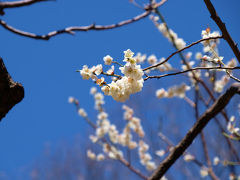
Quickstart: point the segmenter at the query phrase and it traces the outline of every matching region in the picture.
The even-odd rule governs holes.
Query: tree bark
[[[0,121],[4,118],[9,111],[11,109],[18,103],[23,99],[24,95],[24,90],[23,86],[19,83],[18,82],[14,82],[7,70],[5,66],[2,58],[0,56]]]

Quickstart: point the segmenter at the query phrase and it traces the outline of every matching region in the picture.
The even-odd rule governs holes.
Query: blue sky
[[[149,55],[154,54],[158,57],[165,57],[175,50],[153,25],[149,17],[130,25],[111,30],[101,31],[78,32],[73,36],[66,34],[57,36],[48,41],[36,40],[16,35],[0,27],[0,54],[14,80],[22,83],[25,89],[25,97],[22,102],[15,106],[0,123],[0,170],[9,173],[14,172],[19,168],[34,161],[42,152],[46,143],[56,143],[63,140],[70,141],[78,134],[86,135],[86,124],[75,114],[75,108],[68,103],[68,96],[75,96],[90,114],[93,110],[93,101],[88,89],[94,85],[89,81],[84,81],[75,70],[79,69],[85,64],[92,65],[102,63],[102,58],[109,53],[114,59],[122,60],[124,50],[129,48],[133,51],[145,53]],[[81,1],[77,0],[59,0],[47,2],[38,3],[31,6],[6,10],[6,15],[1,18],[14,27],[38,34],[44,34],[50,31],[73,25],[88,25],[94,22],[103,25],[115,23],[139,15],[142,11],[125,0],[120,1],[104,0]],[[169,0],[160,10],[171,28],[189,44],[201,38],[201,30],[209,26],[214,30],[218,29],[211,19],[203,1],[183,0],[185,1]],[[239,34],[240,2],[235,0],[224,1],[220,0],[213,2],[235,41],[240,43],[240,38]],[[223,42],[220,50],[224,57],[229,58],[233,57],[232,52]],[[107,97],[108,106],[120,105]],[[202,50],[200,46],[192,49]],[[146,83],[145,89],[148,88]]]

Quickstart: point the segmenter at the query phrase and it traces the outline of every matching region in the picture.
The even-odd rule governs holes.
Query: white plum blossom
[[[159,98],[164,98],[162,97],[169,98],[174,97],[176,96],[182,98],[186,97],[185,96],[185,92],[189,90],[190,90],[190,86],[187,86],[187,85],[183,83],[182,85],[178,86],[174,86],[168,89],[167,91],[162,88],[157,90],[156,92],[156,96]]]
[[[219,157],[215,156],[217,157],[214,157],[213,161],[213,165],[218,165],[220,161]]]
[[[126,49],[128,50],[124,51],[124,57],[127,58],[132,58],[134,54],[130,49]]]
[[[153,64],[151,65],[156,64],[157,60],[156,56],[154,55],[150,55],[147,60],[149,64]]]
[[[82,69],[81,71],[80,69],[80,73],[83,79],[87,79],[87,80],[93,75],[91,70],[89,69],[87,65],[84,65]]]
[[[78,114],[83,117],[85,117],[83,118],[87,117],[87,115],[86,111],[82,108],[81,107],[78,111]]]
[[[105,159],[105,156],[104,155],[100,153],[100,154],[97,155],[96,159],[97,161],[101,161]]]
[[[113,60],[113,58],[109,55],[105,56],[103,59],[105,64],[107,65],[111,65]]]
[[[165,23],[160,23],[162,24],[157,24],[159,30],[168,40],[176,45],[177,49],[181,49],[185,47],[186,45],[185,41],[181,38],[177,37],[179,36],[171,29],[168,29]]]
[[[75,101],[74,97],[70,96],[68,99],[69,104],[70,103],[73,103]]]
[[[195,55],[195,58],[198,60],[200,60],[203,56],[201,52],[197,52]]]
[[[227,130],[232,134],[238,134],[240,130],[240,128],[236,127],[235,116],[231,116],[229,121],[227,125]]]
[[[184,155],[184,161],[189,162],[194,160],[196,158],[194,156],[188,153]]]
[[[142,54],[138,52],[136,55],[137,56],[132,57],[136,60],[136,63],[143,63],[146,59],[146,54]]]
[[[96,95],[97,89],[96,87],[92,87],[90,90],[90,94],[94,95],[95,93]]]
[[[97,159],[96,158],[96,154],[90,150],[88,150],[87,153],[87,157],[93,160]]]
[[[162,149],[157,151],[154,153],[160,157],[164,156],[165,154],[165,150]]]
[[[156,165],[155,162],[152,161],[152,158],[150,154],[148,153],[147,152],[149,148],[149,146],[142,140],[140,140],[139,143],[138,153],[140,158],[140,163],[145,166],[147,170],[152,171],[156,169]]]
[[[215,80],[214,87],[214,91],[220,93],[221,93],[226,85],[229,81],[230,77],[226,75],[223,75],[221,79],[216,81]]]
[[[123,66],[119,68],[121,72],[124,76],[116,75],[114,73],[114,67],[113,65],[109,71],[108,69],[107,73],[105,73],[103,71],[102,65],[100,64],[89,69],[87,65],[83,66],[82,70],[80,70],[80,74],[81,74],[83,79],[90,79],[90,78],[97,84],[102,87],[101,89],[104,93],[106,95],[112,96],[113,99],[117,101],[123,102],[130,98],[129,97],[129,96],[142,90],[144,80],[143,79],[144,72],[141,68],[141,66],[136,64],[137,60],[133,57],[134,53],[129,49],[125,51],[124,52],[124,59],[123,61],[127,63]],[[101,78],[97,78],[97,76],[101,74],[103,74],[111,76],[115,76],[111,83],[107,84],[102,76]],[[113,58],[108,55],[104,57],[104,62],[109,65],[112,63],[112,59]]]
[[[203,166],[203,167],[200,168],[200,173],[201,177],[205,177],[208,176],[208,169],[207,168]]]

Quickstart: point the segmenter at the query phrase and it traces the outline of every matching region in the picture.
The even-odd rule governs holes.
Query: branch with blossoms
[[[215,103],[200,117],[194,125],[188,132],[186,135],[178,144],[172,151],[168,157],[161,163],[157,169],[149,179],[150,180],[159,180],[165,173],[193,142],[193,141],[196,137],[208,123],[211,119],[215,117],[229,102],[235,94],[240,94],[240,84],[233,84],[223,95],[219,97]]]
[[[231,48],[235,55],[238,60],[239,64],[240,62],[240,52],[238,48],[236,43],[235,43],[230,35],[230,34],[227,29],[225,23],[223,23],[221,19],[218,15],[213,5],[210,0],[204,0],[205,3],[211,15],[211,17],[215,22],[221,31],[224,39],[225,39]]]
[[[48,33],[44,35],[39,35],[29,32],[24,31],[16,28],[10,25],[9,25],[4,21],[0,19],[0,25],[7,30],[18,35],[34,39],[41,40],[48,40],[55,36],[62,34],[69,34],[73,35],[76,33],[74,32],[96,30],[96,31],[103,30],[107,30],[116,28],[130,24],[138,21],[150,15],[153,10],[163,5],[166,1],[167,0],[161,0],[160,2],[156,2],[149,4],[144,7],[144,12],[141,14],[134,17],[130,19],[119,22],[115,24],[107,25],[96,25],[95,23],[85,26],[75,26],[67,27],[63,29],[53,31]],[[37,1],[33,1],[29,0],[31,1],[26,1],[30,3],[25,3],[27,5]],[[19,3],[19,4],[24,5],[24,3]],[[7,7],[6,5],[2,7]]]
[[[240,67],[224,67],[218,66],[220,67],[197,67],[193,68],[178,72],[166,74],[153,76],[148,76],[143,80],[147,81],[146,80],[155,78],[158,79],[165,77],[177,75],[182,74],[193,71],[200,70],[218,70],[222,71],[227,70],[235,70],[240,69]]]
[[[143,179],[148,179],[141,171],[137,169],[129,162],[124,158],[124,154],[120,149],[120,147],[126,148],[129,150],[133,150],[138,148],[139,157],[142,165],[146,167],[147,170],[151,171],[155,169],[156,167],[155,163],[150,159],[152,159],[149,153],[147,152],[149,147],[143,140],[145,134],[141,124],[141,120],[138,118],[133,116],[134,110],[123,104],[123,109],[125,110],[124,114],[124,118],[127,122],[122,132],[123,133],[119,133],[116,126],[110,122],[108,118],[108,114],[104,110],[102,106],[104,103],[104,97],[101,93],[97,92],[95,87],[90,89],[90,93],[94,96],[95,102],[95,107],[99,112],[97,119],[98,119],[96,124],[91,121],[88,116],[84,109],[80,107],[78,100],[72,97],[69,98],[69,102],[74,104],[76,107],[79,115],[86,120],[86,121],[95,131],[95,135],[90,135],[90,138],[93,143],[102,146],[104,154],[100,153],[101,154],[96,154],[91,150],[87,150],[87,155],[90,159],[100,161],[104,160],[106,156],[111,159],[116,160],[128,168],[137,175]],[[133,132],[139,136],[139,142],[133,139]]]

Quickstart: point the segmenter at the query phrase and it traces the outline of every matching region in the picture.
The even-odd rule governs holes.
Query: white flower
[[[159,88],[156,92],[156,94],[157,98],[161,98],[165,97],[166,93],[164,89],[162,87],[160,90]]]
[[[87,115],[86,111],[82,108],[81,107],[78,111],[78,114],[83,117],[85,117],[83,118],[87,117]]]
[[[100,64],[96,66],[93,66],[91,69],[92,73],[93,72],[97,75],[99,75],[103,72],[102,67],[102,65]]]
[[[226,66],[229,67],[233,67],[237,66],[237,62],[235,58],[232,58],[227,64]]]
[[[74,98],[70,96],[68,99],[69,104],[70,103],[72,103],[76,100]]]
[[[114,73],[115,66],[114,68],[113,64],[109,70],[107,70],[107,74],[109,75],[113,75]]]
[[[109,86],[104,86],[100,89],[104,92],[105,95],[109,95],[110,90]]]
[[[141,53],[137,53],[136,56],[132,57],[136,60],[136,63],[143,63],[146,59],[146,54],[144,54],[142,55]]]
[[[147,170],[152,171],[156,169],[156,164],[154,162],[150,161],[146,163],[146,166]]]
[[[163,150],[159,150],[155,152],[155,154],[161,157],[165,155],[165,151],[162,149]]]
[[[166,180],[168,179],[164,176],[159,180]]]
[[[106,112],[100,112],[98,115],[98,119],[101,120],[107,119],[108,115]]]
[[[105,159],[105,156],[102,154],[98,154],[96,158],[98,160],[96,161],[101,161]]]
[[[88,150],[87,153],[87,157],[88,157],[93,160],[97,159],[96,158],[96,154],[94,153],[90,150]]]
[[[193,155],[189,154],[185,154],[184,157],[184,161],[189,162],[195,159],[195,157]]]
[[[208,176],[208,169],[205,167],[201,167],[200,172],[201,177],[205,177]]]
[[[90,90],[90,94],[94,95],[95,93],[96,95],[97,89],[96,87],[92,87]]]
[[[195,55],[195,58],[199,60],[202,58],[202,53],[201,52],[197,52]]]
[[[98,141],[98,137],[96,136],[90,135],[89,138],[93,143],[96,143]]]
[[[220,161],[219,157],[215,156],[217,157],[214,157],[213,162],[214,165],[218,165]]]
[[[89,66],[84,65],[82,69],[81,71],[80,69],[80,73],[83,79],[87,79],[88,80],[92,75],[92,71],[87,67]]]
[[[157,59],[155,55],[150,55],[147,60],[148,60],[148,63],[151,64],[155,64],[157,61]]]
[[[105,64],[107,65],[111,65],[113,58],[109,55],[105,56],[103,59]]]
[[[176,40],[175,38],[175,42],[177,49],[181,49],[185,47],[186,45],[185,41],[181,38],[177,38]]]
[[[128,147],[131,149],[135,149],[137,147],[137,143],[133,141],[131,141],[130,143],[129,141]]]
[[[126,49],[128,50],[124,51],[124,57],[127,58],[132,58],[134,54],[130,49]]]
[[[127,64],[123,67],[121,67],[119,68],[123,74],[127,77],[129,77],[135,80],[139,80],[142,79],[143,74],[144,74],[142,70],[140,65],[134,65],[130,63],[125,63]]]

